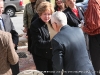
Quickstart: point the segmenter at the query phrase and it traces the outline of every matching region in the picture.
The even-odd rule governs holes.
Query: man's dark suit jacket
[[[78,24],[82,23],[81,22],[81,20],[84,20],[84,9],[83,11],[82,7],[77,7],[79,14],[79,18],[77,17],[76,16],[69,7],[67,8],[63,11],[67,17],[67,21],[68,25],[72,26],[73,27],[78,27]]]
[[[54,37],[51,42],[53,50],[53,55],[52,59],[53,63],[53,71],[57,72],[53,74],[56,75],[60,75],[62,74],[58,73],[60,71],[61,72],[63,68],[64,72],[64,74],[62,75],[95,75],[94,72],[94,71],[91,61],[90,61],[86,47],[86,45],[83,33],[81,29],[82,28],[75,27],[71,27],[67,25],[65,26],[63,26],[58,34],[54,36]],[[89,71],[88,72],[88,73],[85,72]]]
[[[39,17],[37,19],[33,21],[31,26],[30,29],[31,34],[32,38],[31,52],[31,53],[41,57],[51,59],[52,55],[52,50],[50,49],[51,47],[50,35],[46,24],[45,25],[45,21],[44,23]]]
[[[6,32],[10,32],[11,33],[13,42],[17,48],[19,38],[18,35],[18,34],[15,29],[13,24],[9,16],[5,14],[2,14],[1,16],[3,20],[4,26]],[[1,27],[0,29],[1,31]]]

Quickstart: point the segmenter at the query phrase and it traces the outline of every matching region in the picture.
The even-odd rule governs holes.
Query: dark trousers
[[[53,72],[52,74],[53,70],[52,65],[52,60],[50,59],[42,58],[36,55],[31,54],[33,55],[33,59],[35,63],[36,69],[43,72],[44,74],[45,75],[53,75]]]
[[[31,54],[31,47],[32,39],[31,41],[32,37],[31,39],[30,29],[29,28],[27,32],[28,40],[28,50]]]
[[[91,36],[89,34],[89,46],[90,54],[93,66],[96,72],[96,75],[100,75],[99,73],[100,69],[100,34]]]
[[[19,63],[18,63],[14,65],[10,65],[10,66],[12,70],[13,75],[17,75],[20,71],[19,70]]]

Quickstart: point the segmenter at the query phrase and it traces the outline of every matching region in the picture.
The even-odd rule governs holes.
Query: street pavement
[[[22,52],[23,52],[28,56],[25,58],[19,58],[19,64],[20,72],[26,70],[35,70],[36,69],[32,56],[27,50],[27,48],[20,48],[22,49],[18,49],[17,52],[17,53]]]
[[[18,34],[22,34],[23,33],[22,28],[23,30],[23,11],[19,12],[18,11],[14,17],[11,17],[11,19],[14,25],[16,30],[18,33]]]

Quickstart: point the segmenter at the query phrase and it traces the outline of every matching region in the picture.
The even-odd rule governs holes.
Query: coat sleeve
[[[57,41],[53,39],[52,38],[51,44],[53,49],[52,53],[53,55],[52,59],[53,63],[53,71],[55,71],[54,75],[61,75],[61,72],[63,68],[63,61],[64,57],[63,59],[64,52],[61,44]]]
[[[13,43],[15,44],[15,49],[17,49],[17,46],[19,41],[19,37],[17,31],[16,31],[14,26],[10,18],[11,27],[11,31],[10,32],[12,36]]]
[[[13,65],[17,63],[19,59],[19,58],[16,52],[15,51],[12,40],[10,33],[8,36],[8,46],[7,50],[8,56],[8,62]]]
[[[23,17],[23,23],[25,24],[22,26],[27,28],[28,20],[27,9],[28,3],[25,7]]]

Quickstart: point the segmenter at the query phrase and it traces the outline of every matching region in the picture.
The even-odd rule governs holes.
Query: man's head
[[[0,16],[1,16],[4,10],[4,4],[3,0],[0,0]]]
[[[60,11],[56,11],[58,12],[54,12],[51,17],[51,22],[53,29],[57,32],[59,32],[61,27],[65,25],[67,25],[67,19],[66,15],[62,12]]]

